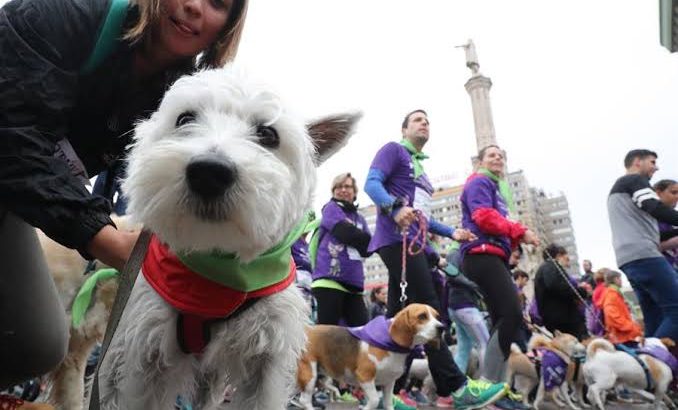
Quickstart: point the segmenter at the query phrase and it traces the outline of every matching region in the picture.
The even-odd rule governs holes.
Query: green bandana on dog
[[[194,252],[177,254],[178,258],[187,268],[208,280],[218,283],[236,291],[245,292],[250,292],[261,289],[282,280],[288,275],[291,255],[291,246],[301,235],[307,225],[307,216],[281,242],[252,261],[244,264],[234,255],[218,251],[208,252]]]
[[[77,328],[81,323],[90,305],[95,287],[98,282],[120,275],[118,271],[109,267],[108,269],[101,269],[92,274],[84,283],[80,289],[73,302],[71,310],[71,316],[73,327]]]

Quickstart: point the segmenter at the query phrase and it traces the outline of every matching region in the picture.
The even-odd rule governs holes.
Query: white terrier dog
[[[361,114],[335,115],[306,126],[291,115],[275,95],[227,67],[180,78],[168,91],[153,117],[138,125],[129,158],[128,175],[123,185],[131,216],[154,234],[141,271],[100,370],[102,409],[170,409],[179,393],[193,401],[197,409],[225,408],[256,410],[283,409],[293,386],[297,361],[305,344],[304,330],[309,312],[296,286],[288,286],[294,273],[289,256],[290,238],[311,208],[316,182],[315,167],[344,144]],[[198,354],[187,354],[177,329],[197,318],[202,331],[210,334]],[[226,385],[236,388],[231,404],[222,404]]]

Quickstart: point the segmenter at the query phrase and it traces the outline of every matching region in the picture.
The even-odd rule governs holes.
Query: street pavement
[[[607,410],[647,410],[652,409],[652,405],[650,403],[644,404],[637,404],[633,405],[624,403],[615,403],[609,402],[605,404]],[[336,403],[331,403],[325,410],[356,410],[360,408],[356,405],[342,404]],[[552,403],[546,403],[542,408],[542,410],[562,410],[566,408],[560,408]],[[435,407],[418,407],[419,410],[441,410]],[[496,409],[496,407],[489,407],[486,409]]]

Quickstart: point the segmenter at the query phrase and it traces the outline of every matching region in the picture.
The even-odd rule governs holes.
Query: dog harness
[[[291,245],[298,237],[305,225],[305,221],[299,225],[279,244],[249,263],[242,263],[236,256],[220,252],[196,252],[176,255],[153,234],[142,267],[142,272],[147,281],[165,301],[180,312],[177,328],[179,344],[186,353],[200,353],[209,342],[209,328],[215,322],[229,318],[247,308],[260,298],[280,292],[292,284],[295,278],[296,268],[291,255]]]
[[[666,349],[659,346],[646,344],[646,345],[638,350],[637,354],[646,354],[666,364],[670,368],[675,380],[678,375],[678,359],[670,352]]]
[[[393,340],[389,332],[389,329],[393,319],[387,319],[381,315],[376,317],[363,326],[348,328],[349,333],[356,338],[365,342],[371,346],[384,350],[397,353],[410,353],[413,349],[399,345]]]
[[[650,372],[646,364],[638,355],[640,353],[639,349],[635,349],[630,347],[623,344],[615,344],[615,349],[628,354],[635,359],[637,363],[641,366],[645,374],[646,382],[646,391],[651,392],[654,390],[654,382]]]

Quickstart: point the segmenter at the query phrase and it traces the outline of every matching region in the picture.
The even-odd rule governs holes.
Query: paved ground
[[[648,410],[652,408],[651,404],[641,405],[633,405],[617,403],[608,403],[606,406],[606,410]],[[353,406],[349,405],[332,403],[326,410],[355,410],[359,408],[358,406]],[[542,410],[564,410],[551,403],[549,403],[543,407]],[[440,410],[435,407],[419,407],[419,410]]]

